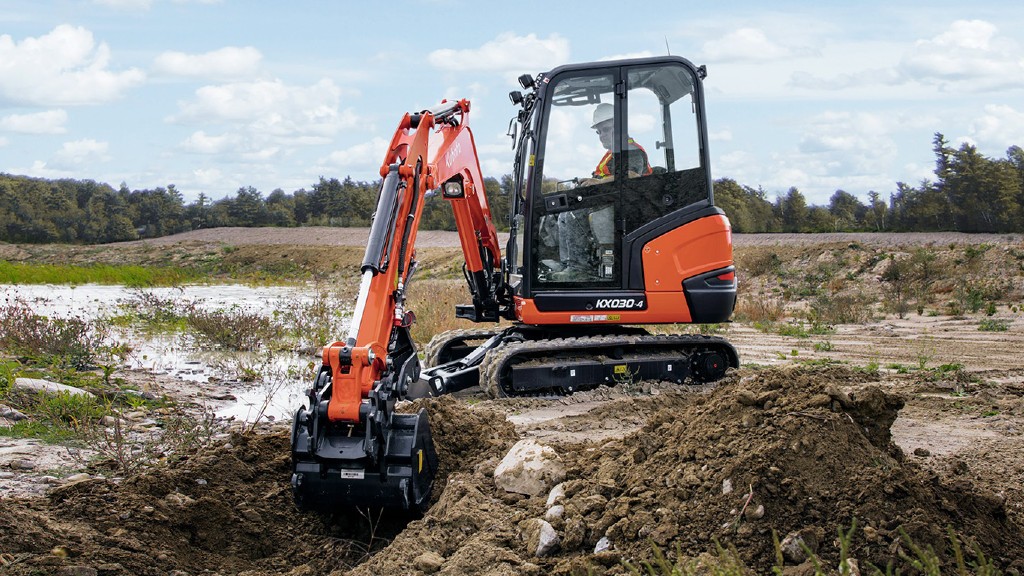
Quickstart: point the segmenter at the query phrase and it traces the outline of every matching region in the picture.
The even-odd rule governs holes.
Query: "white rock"
[[[722,493],[725,495],[729,494],[733,491],[733,487],[731,479],[727,478],[722,481]]]
[[[3,404],[0,404],[0,418],[4,418],[16,422],[22,420],[27,419],[26,415],[15,409]]]
[[[565,496],[564,483],[559,483],[553,487],[549,494],[546,505],[549,508],[561,501],[564,500]]]
[[[562,481],[566,475],[566,469],[560,458],[552,448],[540,444],[534,439],[525,439],[518,442],[500,462],[494,473],[495,484],[507,492],[535,496],[542,494],[555,484]]]
[[[535,521],[539,528],[537,538],[537,544],[534,555],[538,557],[543,557],[554,551],[560,544],[560,538],[556,530],[547,522],[543,520],[537,519]]]
[[[15,379],[14,384],[14,388],[26,390],[39,391],[51,393],[59,393],[64,392],[73,395],[78,395],[90,397],[96,397],[91,393],[82,389],[57,383],[42,379],[20,377]]]
[[[596,554],[612,549],[612,544],[609,538],[605,536],[600,539],[597,543],[594,550],[594,554]]]
[[[544,519],[550,522],[561,519],[564,514],[564,506],[560,505],[555,505],[548,509],[545,515]]]

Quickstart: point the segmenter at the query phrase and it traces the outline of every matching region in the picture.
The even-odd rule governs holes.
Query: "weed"
[[[1008,331],[1010,323],[1008,320],[1003,319],[984,318],[980,322],[978,329],[979,331],[1000,332]]]
[[[188,416],[175,416],[162,421],[160,431],[156,433],[137,433],[126,427],[122,418],[116,417],[107,426],[97,420],[81,430],[79,438],[84,447],[95,454],[100,464],[117,474],[128,474],[162,461],[173,461],[192,456],[211,442],[213,437],[224,429],[211,412],[199,418]]]
[[[152,291],[139,289],[131,291],[128,298],[120,303],[121,307],[129,316],[115,319],[131,324],[136,321],[141,322],[144,328],[160,332],[176,332],[186,329],[186,319],[196,308],[196,302],[182,298],[180,289],[178,297],[164,297],[157,294]]]
[[[741,297],[736,306],[735,313],[735,317],[739,320],[747,322],[776,322],[785,317],[785,308],[784,304],[781,300],[767,296],[760,295],[752,297]]]
[[[314,352],[324,345],[340,339],[345,327],[345,317],[344,312],[347,307],[345,300],[337,289],[332,292],[318,280],[313,287],[313,297],[309,300],[292,301],[281,311],[275,312],[275,316],[287,329],[288,333],[298,341],[298,350]]]
[[[415,312],[416,320],[411,329],[413,340],[419,343],[426,343],[436,334],[448,330],[466,327],[465,321],[456,318],[454,312],[455,304],[464,304],[468,296],[464,280],[429,279],[416,282],[410,285],[408,293],[408,308]]]
[[[105,336],[105,328],[100,324],[90,325],[80,318],[49,318],[35,314],[26,302],[15,298],[0,306],[0,349],[41,364],[54,364],[76,368],[86,368],[91,366],[95,360]]]
[[[278,340],[284,333],[283,328],[272,320],[260,314],[237,308],[226,310],[205,311],[196,309],[190,312],[186,319],[188,327],[195,331],[201,340],[220,348],[230,350],[251,351]]]
[[[0,397],[5,396],[12,387],[17,374],[17,369],[21,365],[14,361],[0,361]]]
[[[737,256],[737,267],[744,272],[744,275],[752,278],[768,274],[779,275],[782,271],[782,261],[779,255],[773,251],[749,251]]]
[[[831,351],[835,348],[831,341],[825,340],[826,341],[818,342],[814,343],[814,350],[820,352],[826,352]]]

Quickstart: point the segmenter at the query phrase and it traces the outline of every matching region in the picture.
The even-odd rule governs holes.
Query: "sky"
[[[707,66],[706,92],[713,176],[764,189],[770,200],[796,186],[812,204],[825,204],[839,188],[864,199],[872,189],[886,199],[900,181],[913,185],[934,177],[933,135],[941,131],[955,146],[968,141],[989,158],[1004,158],[1010,145],[1024,146],[1024,2],[868,0],[858,2],[730,1],[697,3],[687,0],[627,2],[395,0],[385,3],[338,0],[3,0],[0,4],[0,172],[37,177],[87,179],[135,189],[175,186],[189,203],[201,193],[218,200],[250,185],[261,192],[309,190],[321,177],[376,181],[387,143],[403,113],[428,108],[447,98],[471,99],[471,121],[485,177],[511,173],[512,149],[506,130],[515,110],[507,96],[521,73],[536,74],[566,63],[671,53]]]

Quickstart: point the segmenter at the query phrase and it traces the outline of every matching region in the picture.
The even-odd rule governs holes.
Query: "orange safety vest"
[[[598,178],[602,178],[613,175],[608,166],[613,156],[612,151],[607,151],[598,164],[593,173],[593,177]],[[645,161],[645,169],[642,175],[651,175],[653,171],[647,159],[647,154],[643,147],[638,144],[634,139],[630,138],[627,140],[629,146],[634,147],[642,153]]]

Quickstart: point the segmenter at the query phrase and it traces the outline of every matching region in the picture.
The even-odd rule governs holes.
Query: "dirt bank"
[[[826,565],[836,566],[840,557],[835,535],[852,526],[850,557],[879,566],[913,553],[911,546],[932,547],[950,565],[948,528],[968,550],[974,544],[1004,569],[1024,569],[1024,538],[1019,521],[1020,487],[986,486],[976,474],[984,463],[945,459],[937,467],[893,444],[892,428],[914,383],[846,367],[784,368],[738,371],[711,392],[684,392],[665,385],[590,392],[566,401],[524,400],[471,402],[451,397],[428,402],[442,463],[434,505],[422,519],[411,521],[366,512],[329,517],[299,513],[290,505],[287,433],[282,429],[232,437],[229,442],[169,469],[163,467],[122,481],[92,480],[56,488],[46,498],[5,500],[0,520],[0,552],[6,574],[70,573],[119,574],[417,574],[436,569],[441,574],[525,574],[626,573],[623,560],[636,564],[652,556],[652,544],[694,558],[714,552],[716,541],[763,574],[775,561],[773,535],[801,534]],[[519,436],[545,434],[568,468],[560,517],[551,521],[561,540],[553,554],[536,558],[530,546],[530,523],[548,513],[547,494],[529,498],[503,493],[491,477],[498,460]],[[611,432],[588,440],[549,433],[580,426]],[[553,406],[564,406],[567,416],[548,418],[527,416]],[[424,568],[434,553],[441,565]],[[1024,418],[1018,399],[1013,418]],[[518,429],[505,417],[520,415]],[[609,548],[593,554],[602,538]],[[1020,472],[1020,448],[1013,457]]]

